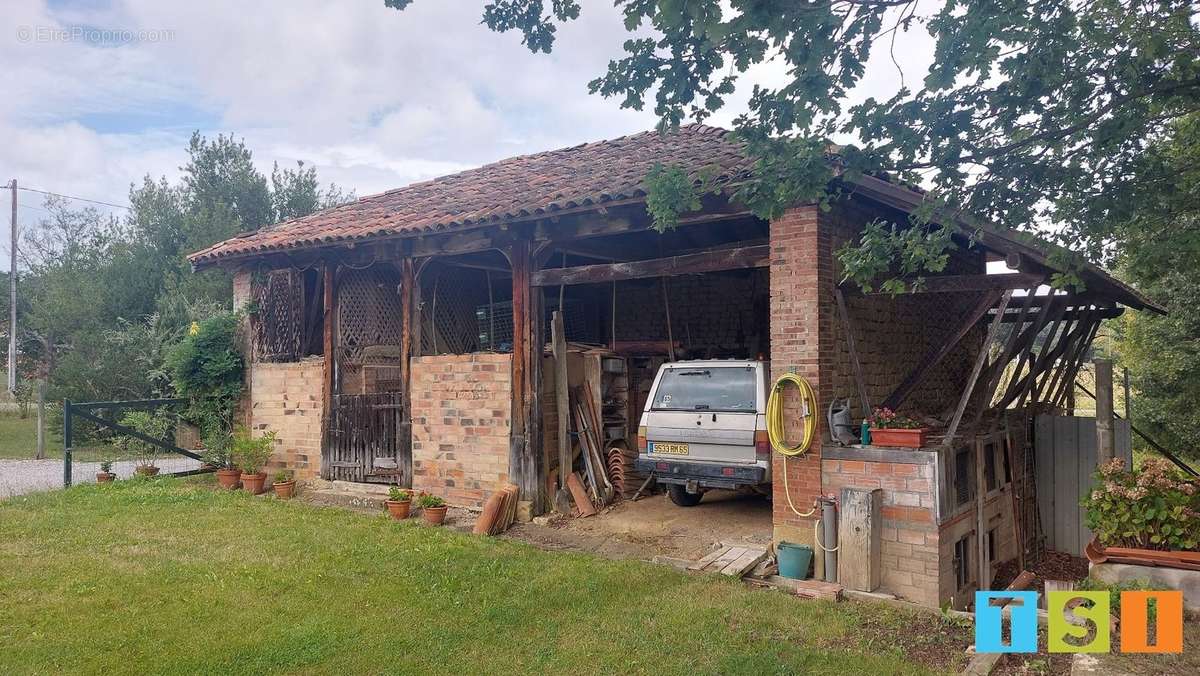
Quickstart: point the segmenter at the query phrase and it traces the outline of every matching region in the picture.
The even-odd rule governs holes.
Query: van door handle
[[[717,417],[715,413],[713,413],[712,416],[712,422],[714,422],[715,423],[717,421]]]

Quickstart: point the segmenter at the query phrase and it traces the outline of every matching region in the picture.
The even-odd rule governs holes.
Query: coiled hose
[[[785,456],[783,472],[783,487],[790,508],[797,516],[808,517],[816,512],[818,505],[814,505],[808,512],[801,512],[794,506],[788,485],[787,459],[800,456],[808,451],[814,439],[816,431],[816,419],[813,413],[816,409],[816,396],[811,386],[805,379],[794,373],[788,373],[780,377],[773,385],[766,408],[766,425],[770,442],[775,451]],[[799,442],[794,445],[787,445],[785,434],[785,423],[783,407],[783,392],[788,384],[796,385],[800,396],[803,433]]]

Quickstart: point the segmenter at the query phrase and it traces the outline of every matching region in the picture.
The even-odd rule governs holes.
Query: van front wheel
[[[684,485],[671,485],[669,489],[669,493],[671,501],[678,506],[685,507],[691,507],[699,504],[702,498],[702,493],[688,493]]]

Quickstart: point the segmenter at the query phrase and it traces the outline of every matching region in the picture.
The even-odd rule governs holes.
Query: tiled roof
[[[656,163],[683,165],[693,172],[714,165],[720,169],[713,178],[726,181],[744,174],[750,165],[739,145],[726,139],[727,130],[701,125],[687,125],[672,133],[647,132],[563,149],[506,159],[492,164],[359,199],[351,203],[267,227],[226,240],[189,256],[194,264],[216,263],[222,258],[326,245],[408,233],[416,234],[508,222],[564,210],[644,197],[643,178]]]

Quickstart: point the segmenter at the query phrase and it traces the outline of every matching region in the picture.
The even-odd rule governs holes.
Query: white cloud
[[[327,0],[218,0],[196,3],[126,0],[70,6],[38,0],[7,2],[6,23],[17,28],[0,37],[0,136],[0,182],[16,175],[23,185],[125,203],[129,186],[145,175],[174,177],[186,159],[186,138],[194,128],[206,134],[229,133],[245,139],[263,169],[301,159],[315,165],[322,179],[368,194],[510,156],[603,139],[652,127],[653,113],[619,110],[618,102],[587,94],[587,82],[602,73],[628,36],[610,0],[584,1],[583,19],[561,27],[553,54],[533,54],[521,45],[518,33],[496,34],[479,24],[482,3],[464,0],[417,0],[403,13],[385,8],[382,0],[334,3]],[[22,40],[19,30],[73,26],[168,31],[169,39],[105,46],[78,40]],[[780,64],[766,64],[748,74],[747,83],[712,122],[727,125],[743,107],[752,82],[776,85],[787,79]],[[868,79],[871,91],[892,86],[887,74]],[[907,49],[905,58],[918,58],[930,49]],[[40,203],[26,192],[23,201]],[[23,209],[22,219],[38,215]]]

